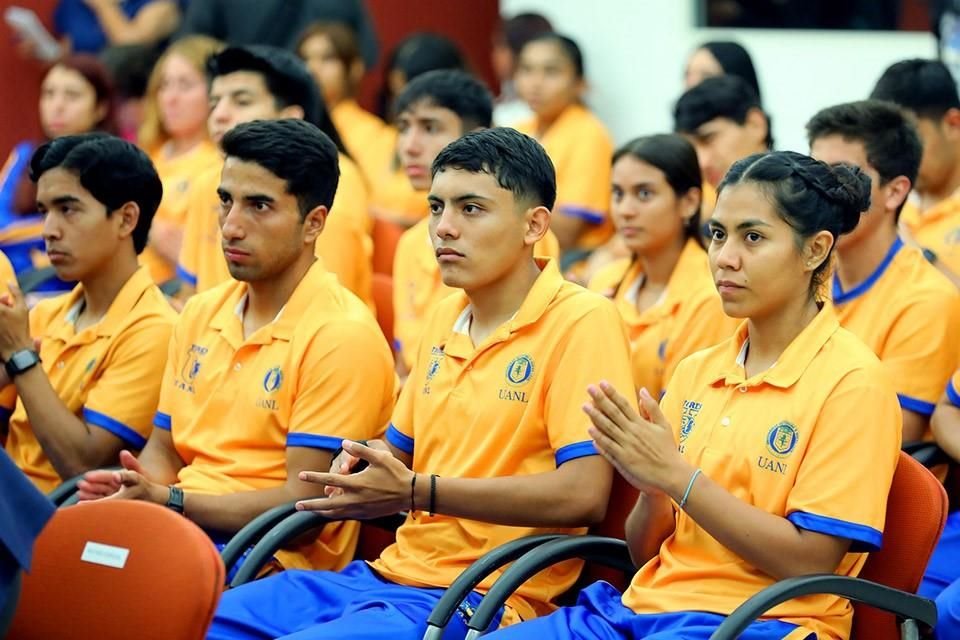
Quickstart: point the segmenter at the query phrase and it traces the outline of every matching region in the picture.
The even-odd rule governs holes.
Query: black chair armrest
[[[314,512],[307,511],[295,512],[283,519],[260,538],[243,562],[230,584],[231,589],[253,580],[280,549],[298,537],[328,524],[330,520]],[[384,529],[395,531],[406,518],[406,512],[362,522],[366,525],[377,526]]]
[[[927,468],[943,464],[950,464],[954,462],[934,441],[914,441],[902,444],[902,450]]]
[[[496,570],[514,561],[533,549],[543,544],[566,536],[559,534],[547,534],[524,537],[501,545],[485,554],[472,563],[447,589],[435,606],[427,620],[427,629],[423,640],[438,640],[442,637],[443,631],[461,603],[473,590],[480,583]]]
[[[931,629],[936,623],[937,613],[934,602],[925,598],[866,580],[831,574],[816,574],[782,580],[754,595],[733,611],[711,636],[711,640],[733,640],[764,613],[777,605],[794,598],[817,594],[830,594],[839,596],[895,614],[902,619],[918,621]]]
[[[620,539],[588,535],[582,536],[569,536],[543,544],[527,553],[509,567],[492,586],[480,603],[468,624],[469,631],[465,639],[473,640],[481,635],[490,625],[497,613],[509,597],[525,582],[539,572],[557,563],[576,558],[580,558],[620,570],[632,575],[635,571],[626,543]]]
[[[296,513],[295,501],[291,501],[268,510],[252,520],[239,531],[233,535],[221,552],[221,558],[224,563],[226,571],[225,575],[229,575],[236,562],[241,558],[246,550],[255,544],[268,532],[288,517]]]

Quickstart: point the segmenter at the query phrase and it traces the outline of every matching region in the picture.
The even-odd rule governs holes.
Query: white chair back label
[[[125,566],[129,553],[129,549],[88,541],[83,550],[81,557],[81,561],[97,564],[114,568],[121,569]]]

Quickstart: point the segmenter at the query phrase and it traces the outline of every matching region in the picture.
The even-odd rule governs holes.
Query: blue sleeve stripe
[[[883,533],[871,527],[825,516],[800,511],[796,511],[788,515],[787,519],[799,528],[848,539],[853,541],[849,551],[857,553],[880,550]]]
[[[562,214],[573,217],[579,218],[591,224],[601,224],[605,221],[606,217],[603,213],[589,208],[570,205],[562,205],[558,208]]]
[[[157,411],[155,415],[153,423],[155,427],[169,431],[172,429],[172,419],[170,415]]]
[[[415,439],[400,432],[391,422],[386,433],[386,440],[392,445],[398,449],[409,455],[413,455]]]
[[[960,392],[954,386],[952,380],[948,382],[946,389],[946,393],[949,400],[954,406],[960,407]]]
[[[104,429],[108,431],[131,445],[137,449],[142,449],[146,444],[147,440],[135,430],[111,417],[104,414],[85,407],[82,414],[84,419],[87,423]]]
[[[588,440],[563,446],[555,452],[555,458],[556,466],[559,467],[566,462],[577,458],[589,456],[599,455],[593,442]]]
[[[901,408],[906,409],[925,416],[930,416],[933,414],[935,407],[935,403],[923,401],[903,394],[897,394]]]
[[[344,438],[331,436],[292,432],[287,434],[286,447],[303,447],[335,451],[341,447]]]
[[[396,338],[394,338],[393,343],[393,348],[395,352],[399,352],[402,351],[402,343],[400,339]]]
[[[176,276],[182,281],[190,285],[191,286],[196,287],[197,283],[197,276],[187,271],[182,265],[178,264],[176,267],[175,272]]]

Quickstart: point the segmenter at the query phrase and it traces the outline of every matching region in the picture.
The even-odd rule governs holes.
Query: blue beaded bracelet
[[[700,474],[702,473],[702,469],[698,468],[694,471],[680,502],[678,506],[680,510],[684,509],[695,481]]]

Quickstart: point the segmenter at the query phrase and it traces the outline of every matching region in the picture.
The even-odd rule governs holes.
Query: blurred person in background
[[[538,13],[522,13],[502,21],[494,33],[491,60],[494,72],[499,84],[499,94],[496,99],[494,107],[494,123],[498,126],[513,126],[531,118],[533,114],[529,107],[517,94],[513,81],[517,60],[524,45],[536,36],[553,31],[553,27],[547,18]]]
[[[392,133],[383,120],[361,107],[356,100],[356,95],[367,68],[363,58],[358,37],[348,24],[335,22],[315,22],[304,31],[297,46],[297,52],[304,61],[319,86],[331,119],[341,136],[348,153],[360,167],[369,185],[382,172],[389,162],[393,150],[390,144]]]
[[[744,47],[735,42],[729,41],[711,41],[701,45],[691,53],[686,62],[684,81],[685,88],[689,89],[695,86],[707,78],[725,75],[733,75],[742,78],[753,88],[759,99],[761,94],[756,72],[751,57]]]
[[[207,123],[209,104],[205,65],[208,58],[224,48],[220,42],[205,36],[189,36],[174,43],[159,59],[149,78],[144,107],[144,119],[139,129],[138,142],[151,158],[163,183],[163,200],[154,218],[147,247],[141,255],[141,262],[147,265],[156,283],[161,284],[173,278],[182,240],[189,193],[195,178],[209,167],[220,162],[220,152],[208,136]]]
[[[41,235],[42,220],[36,210],[36,186],[29,178],[29,161],[34,151],[42,142],[62,136],[98,131],[113,132],[114,89],[112,81],[105,67],[92,55],[78,54],[64,58],[53,65],[43,78],[39,103],[39,114],[44,141],[27,140],[15,145],[0,173],[0,250],[8,256],[18,276],[49,265]],[[73,287],[53,277],[37,287],[33,291],[47,293],[67,291]]]

